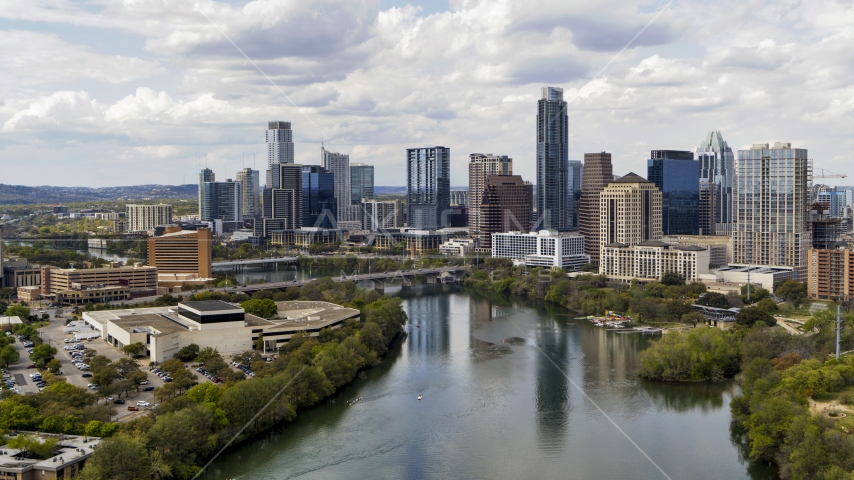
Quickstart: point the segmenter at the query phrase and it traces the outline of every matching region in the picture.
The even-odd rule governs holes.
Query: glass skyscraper
[[[806,149],[792,148],[790,143],[777,142],[774,146],[769,148],[769,144],[754,144],[750,150],[739,150],[735,165],[734,188],[734,219],[732,237],[733,263],[794,267],[796,281],[805,281],[808,267],[808,251],[812,243],[808,217],[810,199],[809,189],[812,180],[811,163]]]
[[[361,163],[352,163],[350,166],[351,188],[351,205],[360,205],[363,198],[370,199],[374,199],[374,166]]]
[[[335,189],[334,174],[319,166],[313,165],[302,165],[302,190],[303,194],[302,203],[303,212],[302,216],[303,226],[309,227],[332,228],[337,227],[337,201],[335,197]]]
[[[709,131],[701,144],[696,150],[697,158],[700,163],[700,178],[708,179],[713,185],[715,234],[720,235],[728,235],[732,232],[733,214],[733,197],[734,155],[732,150],[724,139],[719,131]]]
[[[579,228],[578,220],[581,194],[582,174],[583,166],[581,160],[570,160],[568,163],[569,168],[570,214],[570,222],[569,227],[574,230]]]
[[[568,127],[567,104],[563,99],[563,89],[556,87],[542,87],[542,97],[538,102],[537,125],[537,165],[536,206],[538,218],[535,222],[536,228],[555,229],[567,229],[571,227],[568,151]]]
[[[648,179],[662,192],[662,229],[664,235],[699,235],[700,200],[700,162],[694,159],[693,153],[689,151],[659,150],[653,150],[648,163]]]

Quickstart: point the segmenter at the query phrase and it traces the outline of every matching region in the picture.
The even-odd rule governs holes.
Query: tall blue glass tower
[[[555,87],[542,87],[542,97],[538,102],[537,125],[537,181],[536,188],[537,228],[564,230],[571,229],[570,176],[568,154],[568,125],[567,104],[563,99],[563,89]]]
[[[337,216],[337,201],[335,195],[334,173],[316,165],[302,165],[302,184],[303,198],[302,205],[303,213],[302,217],[303,221],[302,226],[326,228],[335,228]]]
[[[699,196],[700,162],[694,159],[694,152],[686,151],[664,150],[653,150],[648,163],[648,180],[654,183],[662,193],[662,229],[664,235],[699,235],[699,223],[700,205]]]

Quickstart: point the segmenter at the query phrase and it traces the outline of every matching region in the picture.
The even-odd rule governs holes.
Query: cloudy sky
[[[509,154],[514,160],[514,173],[535,179],[535,104],[543,84],[564,87],[569,106],[570,159],[581,159],[584,152],[612,151],[616,173],[645,172],[649,149],[695,149],[709,129],[719,129],[734,150],[758,142],[786,141],[809,150],[816,167],[854,176],[854,120],[854,0],[720,0],[708,1],[558,0],[411,0],[262,0],[248,1],[172,0],[0,0],[0,184],[109,186],[148,183],[194,183],[198,165],[206,161],[219,177],[232,177],[241,166],[266,166],[264,131],[268,120],[292,121],[298,162],[318,164],[321,140],[331,150],[349,153],[352,161],[376,165],[377,185],[405,185],[405,147],[443,145],[452,149],[452,185],[466,185],[468,153]],[[826,183],[852,184],[854,178]]]

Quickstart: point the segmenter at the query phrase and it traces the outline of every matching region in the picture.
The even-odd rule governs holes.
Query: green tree
[[[735,375],[739,369],[739,349],[737,340],[734,334],[714,328],[695,328],[686,333],[676,332],[665,335],[641,354],[639,375],[652,379],[677,381],[720,380]]]
[[[19,305],[10,305],[6,310],[4,314],[6,316],[15,316],[19,317],[23,320],[29,319],[31,312],[29,308]]]
[[[9,364],[17,362],[20,358],[19,352],[13,346],[9,345],[4,345],[0,350],[0,362],[7,368]]]
[[[199,353],[199,345],[192,343],[178,350],[174,356],[180,360],[184,362],[192,361],[196,359]]]
[[[276,303],[271,299],[266,298],[262,299],[253,299],[245,301],[239,305],[248,313],[256,316],[268,319],[273,317],[278,313]]]
[[[123,347],[123,352],[128,355],[132,357],[138,356],[144,353],[145,349],[146,349],[145,345],[140,342],[136,342]]]
[[[55,359],[52,359],[45,365],[46,369],[50,371],[51,373],[58,374],[61,368],[61,363],[58,359],[54,358]]]
[[[581,270],[582,272],[593,273],[598,273],[599,271],[599,265],[596,263],[589,263],[582,266]]]
[[[79,477],[82,480],[141,480],[150,478],[151,468],[151,459],[143,439],[119,435],[101,441],[87,462]]]
[[[30,360],[34,362],[38,362],[40,361],[45,363],[52,359],[56,355],[57,351],[56,349],[48,344],[42,344],[40,345],[36,345],[33,349],[33,353],[30,354]]]
[[[16,449],[31,452],[41,459],[47,459],[54,455],[58,448],[59,441],[55,438],[49,438],[42,440],[37,437],[28,435],[19,435],[9,440],[7,443],[8,448]]]
[[[694,311],[689,313],[683,314],[680,319],[681,322],[687,324],[696,326],[697,324],[705,322],[706,319],[705,316],[698,312]]]
[[[763,298],[756,303],[756,307],[761,309],[766,312],[770,314],[774,312],[778,311],[778,307],[775,301],[770,298]]]
[[[751,303],[755,303],[761,300],[770,296],[770,292],[766,289],[762,287],[758,286],[754,284],[750,284],[750,298],[749,302],[747,298],[748,287],[747,283],[741,287],[741,293],[742,299],[745,303]]]
[[[718,308],[722,308],[726,309],[730,308],[730,305],[726,298],[726,296],[720,293],[716,292],[709,292],[697,299],[696,304]]]
[[[800,306],[800,305],[807,296],[807,287],[805,283],[799,282],[792,279],[787,279],[780,283],[775,289],[775,295],[789,302],[796,307]]]
[[[776,324],[776,319],[760,307],[757,306],[743,307],[736,316],[736,324],[750,327],[759,322],[763,323],[769,326],[772,326]]]
[[[668,271],[663,274],[661,279],[661,283],[667,286],[681,286],[685,285],[685,280],[683,276],[676,272]]]

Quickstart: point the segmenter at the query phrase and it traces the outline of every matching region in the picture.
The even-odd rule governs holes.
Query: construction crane
[[[814,174],[812,178],[847,178],[847,174],[838,174],[822,168],[816,169],[822,173],[820,174]]]

